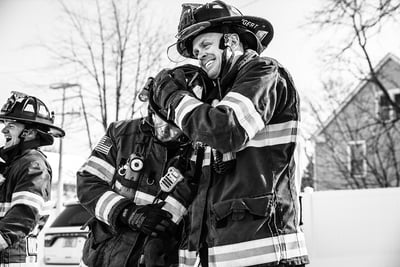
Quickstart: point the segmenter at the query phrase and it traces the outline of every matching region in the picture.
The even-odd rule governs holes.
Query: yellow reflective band
[[[152,204],[155,198],[156,197],[150,194],[139,191],[136,191],[136,193],[134,199],[134,203],[138,205],[143,205]]]
[[[202,167],[206,166],[210,166],[211,162],[211,150],[212,150],[210,146],[206,146],[204,152],[204,156],[203,160]]]
[[[184,250],[179,250],[179,267],[191,267],[195,266],[197,255],[198,254],[194,251]]]
[[[26,205],[33,207],[41,214],[42,214],[43,209],[45,202],[42,196],[36,194],[28,191],[20,191],[22,192],[17,192],[12,194],[11,207],[15,205],[21,204]]]
[[[258,132],[254,138],[246,143],[240,150],[242,150],[247,147],[263,147],[284,144],[295,143],[297,139],[299,121],[289,121],[283,123],[267,125],[265,128]]]
[[[195,98],[188,95],[185,95],[182,99],[178,105],[175,110],[175,122],[180,129],[182,129],[182,123],[185,116],[185,115],[189,113],[193,110],[198,106],[203,104],[204,103]]]
[[[91,156],[80,170],[81,171],[86,171],[94,175],[107,182],[107,183],[111,183],[115,172],[115,168],[110,164],[104,160],[94,156]]]
[[[260,114],[257,111],[252,101],[248,98],[239,93],[235,92],[229,92],[216,106],[228,106],[233,110],[236,117],[239,123],[244,129],[248,135],[249,139],[252,139],[258,131],[262,129],[265,125]]]
[[[299,257],[307,255],[304,233],[299,232],[297,233],[283,235],[233,244],[230,245],[220,246],[209,248],[209,258],[210,266],[233,266],[254,265],[279,261],[283,259],[289,259],[295,257]]]
[[[230,161],[236,158],[236,154],[233,152],[226,152],[228,153],[223,153],[222,157],[222,161],[224,162],[226,161]]]
[[[11,203],[9,202],[2,202],[4,203],[0,203],[0,219],[2,216],[3,218],[6,213],[7,213],[11,206]]]
[[[104,222],[109,225],[110,224],[109,220],[109,216],[112,209],[120,200],[124,199],[125,198],[116,193],[112,191],[107,191],[101,196],[97,202],[95,210],[95,216],[100,220]]]
[[[162,209],[167,211],[172,214],[173,217],[172,220],[174,223],[178,224],[181,220],[183,216],[186,212],[187,210],[179,201],[174,198],[170,196],[168,196],[165,200],[166,203],[165,204]]]
[[[211,147],[207,146],[205,146],[205,148],[203,158],[202,167],[207,166],[209,166],[211,163]],[[197,158],[197,155],[193,154],[190,159],[192,162],[196,162]]]

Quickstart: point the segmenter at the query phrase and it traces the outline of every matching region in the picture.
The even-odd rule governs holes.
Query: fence
[[[374,189],[351,190],[319,191],[314,192],[306,188],[303,198],[303,217],[307,246],[311,262],[309,267],[400,267],[400,188]]]

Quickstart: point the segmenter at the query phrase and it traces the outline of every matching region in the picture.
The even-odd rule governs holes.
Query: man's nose
[[[205,54],[204,50],[200,49],[198,52],[197,59],[200,60],[205,57],[206,53]]]

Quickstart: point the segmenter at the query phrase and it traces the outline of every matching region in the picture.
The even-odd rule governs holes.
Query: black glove
[[[154,85],[153,100],[156,105],[162,110],[167,111],[169,107],[172,97],[180,93],[187,92],[187,88],[185,74],[181,69],[177,69],[173,71],[169,69],[162,69],[157,75],[154,80]]]
[[[120,215],[121,222],[127,225],[134,230],[137,230],[142,232],[149,236],[156,237],[160,234],[162,234],[172,228],[171,224],[175,224],[171,221],[172,215],[168,212],[161,209],[165,202],[161,202],[161,203],[145,205],[137,205],[133,204],[129,206],[122,211]]]

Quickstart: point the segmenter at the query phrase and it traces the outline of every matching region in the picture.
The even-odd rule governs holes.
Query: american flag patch
[[[110,138],[107,136],[103,136],[94,149],[95,150],[106,155],[107,155],[112,146],[112,142]]]

